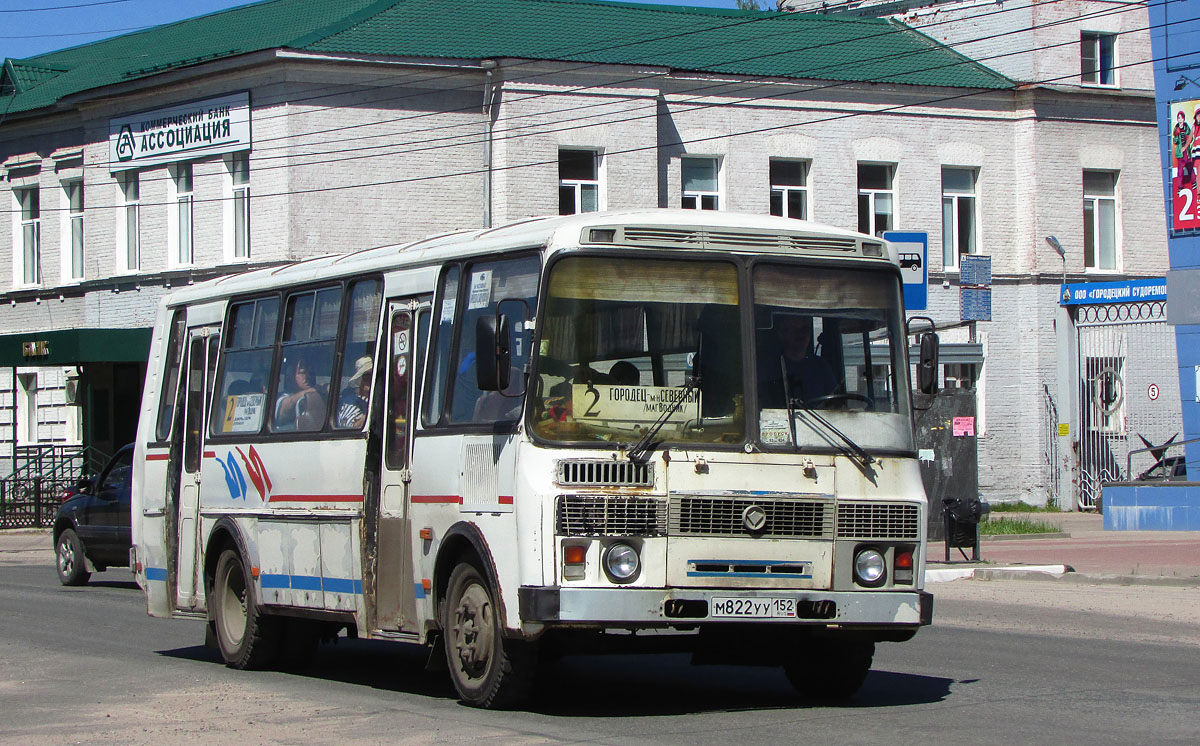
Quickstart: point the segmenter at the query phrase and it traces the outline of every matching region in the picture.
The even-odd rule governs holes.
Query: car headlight
[[[640,569],[640,561],[637,549],[625,543],[614,543],[607,548],[603,557],[603,566],[606,573],[613,582],[624,583],[630,582],[636,578]]]
[[[886,560],[881,552],[873,548],[865,548],[858,551],[854,560],[854,573],[856,582],[863,586],[875,587],[883,584],[886,577]]]

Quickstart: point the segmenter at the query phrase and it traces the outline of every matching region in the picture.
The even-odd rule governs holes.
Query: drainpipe
[[[485,79],[483,103],[483,113],[485,120],[484,164],[484,199],[483,228],[492,228],[492,119],[491,106],[493,91],[493,71],[498,64],[493,60],[482,60],[480,66],[485,72]]]

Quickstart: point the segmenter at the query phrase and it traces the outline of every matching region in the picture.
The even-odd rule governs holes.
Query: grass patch
[[[991,513],[1037,513],[1060,512],[1057,508],[1046,506],[1035,506],[1019,502],[1013,503],[990,503]]]
[[[1045,533],[1056,533],[1062,530],[1058,527],[1044,522],[1020,518],[1009,518],[1005,517],[982,522],[980,526],[980,534],[985,535],[1036,534]]]

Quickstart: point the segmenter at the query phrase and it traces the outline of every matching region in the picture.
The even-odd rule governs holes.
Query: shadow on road
[[[551,717],[583,717],[666,716],[726,711],[745,711],[818,707],[868,708],[916,705],[939,702],[949,697],[953,679],[873,669],[859,693],[848,701],[805,700],[795,692],[780,669],[725,666],[691,666],[688,654],[567,656],[543,666],[537,689],[526,710]],[[340,638],[338,645],[324,645],[310,666],[291,675],[443,700],[457,698],[444,671],[426,671],[429,650],[421,646]],[[220,665],[220,654],[200,645],[158,652],[165,656]]]

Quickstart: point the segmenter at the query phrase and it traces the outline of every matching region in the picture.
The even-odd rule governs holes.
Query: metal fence
[[[15,460],[17,467],[11,474],[0,480],[0,529],[35,527],[50,527],[63,494],[67,489],[75,486],[82,477],[96,474],[107,460],[107,455],[91,448],[53,444],[40,444],[32,446],[18,446]]]

